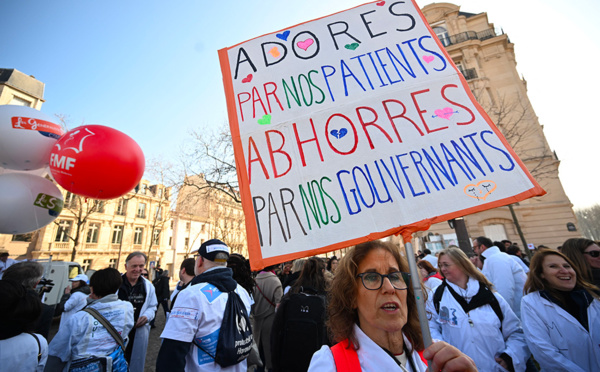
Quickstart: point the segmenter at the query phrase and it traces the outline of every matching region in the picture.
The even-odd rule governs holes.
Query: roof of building
[[[467,18],[477,15],[477,14],[465,12],[459,11],[459,16],[465,16]]]
[[[15,69],[0,69],[0,84],[3,84],[26,93],[34,97],[39,99],[43,99],[44,89],[44,83],[36,79],[33,76],[27,75]]]

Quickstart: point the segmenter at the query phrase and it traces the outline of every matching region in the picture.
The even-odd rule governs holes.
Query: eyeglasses
[[[148,273],[142,273],[141,275],[143,276],[148,277]]]
[[[363,285],[367,290],[378,290],[382,287],[384,278],[388,278],[393,287],[398,290],[404,290],[408,289],[408,285],[410,281],[410,275],[411,274],[397,271],[386,275],[380,274],[376,272],[368,272],[362,273],[357,275],[356,278],[360,277]]]
[[[584,252],[582,253],[587,254],[594,258],[598,258],[600,255],[600,251],[596,250],[592,250],[594,251]]]

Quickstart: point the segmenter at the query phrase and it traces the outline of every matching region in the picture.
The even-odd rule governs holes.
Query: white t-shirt
[[[210,353],[215,355],[219,333],[228,296],[217,289],[214,285],[207,283],[200,283],[189,287],[179,293],[175,306],[171,312],[167,323],[161,337],[184,342],[190,342],[194,340],[201,345]],[[207,354],[197,346],[192,345],[186,357],[186,371],[200,372],[205,371],[226,371],[247,372],[247,360],[226,368],[220,366]],[[248,314],[250,315],[251,299],[247,291],[238,284],[235,291],[240,297],[246,308]]]
[[[32,335],[28,333],[23,333],[5,340],[0,340],[0,371],[11,371],[15,372],[20,371],[43,371],[47,361],[48,355],[48,345],[46,339],[42,336],[38,334]],[[42,354],[38,362],[38,352]],[[39,344],[35,341],[34,337],[38,338]]]

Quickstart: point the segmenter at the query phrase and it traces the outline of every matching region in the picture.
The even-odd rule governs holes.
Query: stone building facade
[[[546,196],[532,198],[513,205],[514,211],[527,243],[538,245],[542,244],[554,248],[562,244],[566,239],[580,236],[579,231],[571,231],[578,225],[571,204],[558,177],[559,159],[550,147],[527,94],[527,81],[518,74],[514,45],[506,34],[489,21],[487,12],[476,14],[461,12],[459,6],[447,3],[434,3],[424,7],[422,11],[428,22],[467,81],[472,92],[535,178],[547,192]],[[473,238],[484,235],[494,240],[507,239],[522,245],[509,207],[502,207],[470,215],[464,217],[469,235]],[[456,243],[455,233],[448,223],[441,223],[432,226],[429,231],[421,232],[417,235],[425,240],[430,248],[437,249]]]

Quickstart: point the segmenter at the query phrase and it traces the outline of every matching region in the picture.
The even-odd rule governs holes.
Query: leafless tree
[[[204,132],[200,130],[195,130],[190,133],[190,139],[183,149],[183,155],[181,159],[183,186],[195,189],[202,195],[205,191],[214,190],[227,196],[237,203],[241,203],[241,199],[239,193],[239,187],[236,170],[231,134],[228,127],[224,126],[213,132]],[[204,176],[200,178],[194,177],[200,175]]]
[[[583,236],[595,241],[600,241],[600,205],[596,204],[590,207],[575,210],[575,214],[577,218]]]
[[[540,136],[543,138],[542,128],[536,119],[535,114],[528,100],[519,98],[511,100],[507,99],[504,95],[492,102],[488,101],[481,105],[499,129],[508,142],[526,166],[531,174],[538,182],[544,183],[545,180],[558,177],[557,166],[558,168],[558,160],[555,153],[550,149],[546,141],[539,141],[531,140]]]

